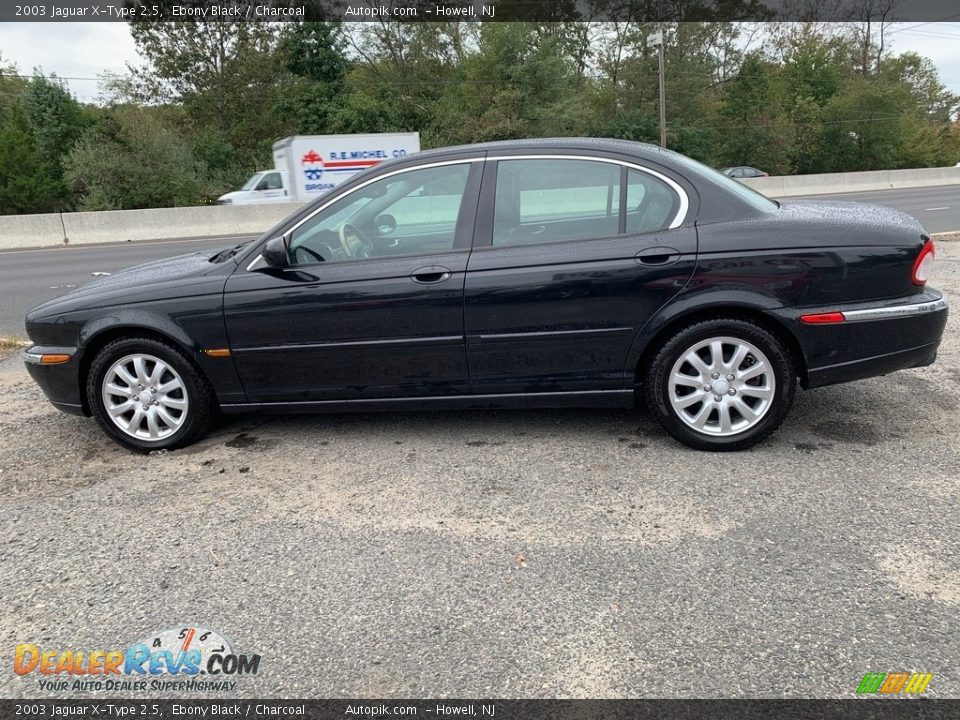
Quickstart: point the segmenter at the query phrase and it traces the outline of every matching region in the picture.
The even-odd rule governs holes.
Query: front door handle
[[[411,275],[411,279],[420,284],[435,284],[443,282],[449,279],[452,275],[452,270],[443,266],[428,266],[415,270]]]

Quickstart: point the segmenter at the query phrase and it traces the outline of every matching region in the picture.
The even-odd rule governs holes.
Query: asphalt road
[[[917,218],[929,233],[950,232],[960,231],[960,185],[948,186],[828,195],[808,196],[802,199],[832,199],[853,201],[887,206],[907,213]]]
[[[137,264],[194,251],[213,249],[235,243],[247,238],[217,238],[200,240],[178,240],[148,243],[124,243],[115,245],[66,247],[40,250],[0,251],[0,336],[25,336],[22,317],[29,308],[90,280],[92,272],[112,272]],[[921,221],[929,232],[943,232],[960,231],[960,187],[941,187],[814,197],[809,199],[842,199],[886,205],[913,215]]]
[[[25,338],[23,319],[28,309],[44,301],[65,293],[73,288],[93,280],[92,272],[112,272],[155,260],[203,250],[213,250],[239,243],[248,237],[226,238],[220,237],[211,239],[121,243],[107,245],[63,247],[45,249],[0,251],[0,337],[15,336]]]
[[[776,435],[747,453],[709,454],[686,449],[666,437],[645,413],[621,411],[432,412],[233,419],[192,448],[143,456],[129,454],[105,438],[90,420],[60,414],[47,403],[15,355],[0,363],[0,642],[9,663],[18,642],[63,650],[119,649],[161,629],[196,624],[222,632],[237,652],[262,655],[258,676],[236,678],[235,695],[247,697],[850,697],[866,672],[933,672],[927,695],[960,697],[960,445],[956,420],[960,401],[960,318],[951,316],[937,365],[799,394],[793,412]],[[956,309],[960,301],[960,243],[947,242],[938,257],[937,282]],[[0,676],[0,697],[75,696],[75,691],[41,690],[36,673],[19,677],[8,667]],[[128,696],[127,691],[102,691],[98,697]]]

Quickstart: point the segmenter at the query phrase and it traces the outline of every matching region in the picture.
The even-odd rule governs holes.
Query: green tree
[[[29,82],[23,97],[27,119],[32,127],[38,149],[44,156],[57,159],[58,166],[61,155],[68,151],[88,123],[81,106],[56,77],[48,78],[37,76]]]
[[[841,93],[834,96],[824,109],[824,145],[830,149],[829,162],[825,171],[837,172],[902,168],[904,143],[908,136],[903,132],[909,129],[904,112],[906,93],[902,87],[888,84],[879,79],[858,77],[850,80]]]
[[[41,77],[26,79],[17,76],[14,66],[0,66],[0,147],[4,148],[0,155],[0,214],[54,212],[70,209],[69,199],[62,181],[61,155],[71,147],[85,122],[78,103],[56,79],[48,80]]]
[[[427,127],[438,143],[469,142],[516,138],[576,134],[583,126],[582,108],[578,100],[580,84],[575,62],[561,51],[564,40],[553,33],[542,33],[534,23],[489,23],[482,26],[476,52],[468,56],[460,66],[457,83],[446,86],[434,121]]]
[[[793,127],[784,108],[783,87],[777,72],[778,68],[754,53],[746,57],[736,77],[725,86],[720,113],[723,142],[720,155],[725,165],[752,165],[775,174],[784,174],[790,170],[790,150],[793,140]]]
[[[273,142],[283,135],[288,126],[287,121],[274,111],[282,92],[284,74],[281,55],[278,51],[279,31],[277,24],[257,21],[239,22],[177,22],[137,21],[129,26],[139,54],[147,61],[144,68],[130,68],[134,79],[135,98],[146,104],[182,104],[190,123],[187,130],[214,129],[228,143],[244,152],[251,166],[263,163],[269,159]]]
[[[288,122],[289,132],[297,134],[325,134],[331,131],[333,117],[339,106],[339,97],[344,93],[346,77],[350,64],[345,54],[345,40],[340,26],[336,23],[316,22],[289,25],[281,34],[278,50],[289,79],[283,85],[277,101],[276,112]]]
[[[65,180],[76,198],[78,208],[84,210],[111,210],[194,205],[203,200],[205,169],[196,162],[189,142],[163,125],[155,112],[148,108],[121,106],[111,109],[99,123],[85,131],[65,160]]]

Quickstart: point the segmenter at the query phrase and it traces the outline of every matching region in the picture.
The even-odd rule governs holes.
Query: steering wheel
[[[301,245],[296,247],[293,251],[294,258],[298,264],[310,264],[314,261],[319,262],[325,262],[325,258],[317,252],[304,245]],[[301,253],[307,256],[306,258],[301,258]]]
[[[354,224],[344,222],[339,229],[339,237],[341,246],[345,254],[349,257],[356,259],[362,259],[372,257],[375,253],[375,247],[370,239],[359,230]]]

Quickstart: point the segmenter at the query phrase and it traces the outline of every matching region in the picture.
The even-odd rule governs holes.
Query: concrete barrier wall
[[[48,247],[68,244],[81,244],[256,234],[265,231],[301,206],[296,203],[215,206],[13,216],[0,216],[0,249]],[[902,170],[775,177],[747,179],[742,182],[771,197],[828,194],[950,185],[960,185],[960,167]]]
[[[227,205],[118,211],[63,213],[64,232],[69,244],[80,244],[225,235],[244,235],[261,233],[300,207],[300,203],[279,203],[233,206]]]
[[[781,176],[741,179],[743,183],[770,197],[789,197],[793,196],[847,193],[960,184],[960,168],[950,167],[912,170],[898,170],[789,176]]]
[[[0,216],[0,248],[17,248],[40,247],[59,244],[63,244],[64,233],[63,229],[62,214],[17,215]]]
[[[0,249],[47,247],[52,246],[216,236],[247,235],[261,233],[300,207],[297,202],[238,206],[221,205],[217,206],[173,208],[13,216],[0,216]]]

